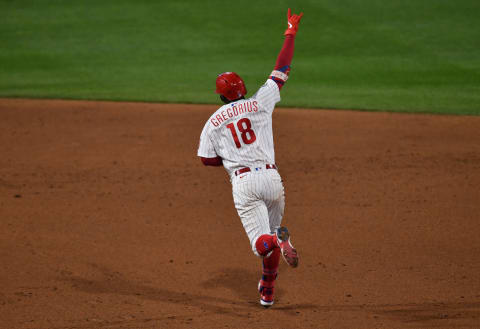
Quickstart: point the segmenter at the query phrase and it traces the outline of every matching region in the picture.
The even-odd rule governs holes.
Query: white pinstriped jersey
[[[197,155],[201,157],[212,158],[219,156],[223,159],[223,165],[231,178],[236,170],[246,167],[256,167],[268,164],[275,164],[275,157],[272,126],[272,114],[276,104],[280,101],[280,91],[274,80],[269,79],[251,98],[227,104],[219,108],[207,121],[200,136],[200,142]]]

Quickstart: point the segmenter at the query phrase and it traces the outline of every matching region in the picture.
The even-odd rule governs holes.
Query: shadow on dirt
[[[226,268],[220,272],[213,278],[201,283],[201,287],[212,292],[211,294],[200,294],[168,289],[164,287],[152,286],[126,279],[121,273],[110,271],[103,267],[91,264],[102,274],[103,279],[88,279],[73,275],[63,276],[60,280],[71,284],[74,289],[93,294],[115,294],[169,303],[195,307],[207,313],[223,314],[238,317],[244,317],[256,310],[263,310],[258,301],[258,295],[255,284],[259,274],[236,268]],[[316,306],[312,304],[293,304],[285,307],[277,307],[271,309],[294,315],[297,309],[312,309]],[[227,289],[232,292],[226,295],[234,295],[238,298],[222,297],[222,289]]]
[[[247,301],[250,306],[255,309],[262,309],[259,305],[259,295],[257,289],[257,284],[261,274],[260,270],[257,272],[249,271],[243,268],[224,268],[210,279],[203,282],[201,286],[206,289],[218,289],[216,290],[226,289],[230,290],[232,294],[238,297],[238,302],[243,303]],[[300,309],[313,309],[317,306],[313,304],[292,304],[282,305],[281,303],[284,290],[277,285],[275,289],[275,306],[270,309],[272,311],[283,312],[290,315],[298,315]]]
[[[375,318],[380,318],[415,326],[419,326],[431,328],[436,327],[446,327],[447,323],[449,328],[462,327],[471,327],[472,320],[477,323],[480,318],[480,302],[433,302],[417,304],[418,303],[400,304],[368,304],[346,305],[318,305],[315,308],[316,312],[323,312],[327,313],[336,312],[346,313],[359,312],[363,312],[371,314]]]
[[[259,274],[242,268],[225,268],[214,274],[211,279],[205,281],[200,284],[205,294],[169,289],[165,287],[152,286],[124,278],[121,273],[111,271],[95,264],[90,264],[100,273],[101,279],[88,279],[73,275],[69,272],[60,279],[71,284],[74,289],[93,294],[104,294],[121,295],[173,304],[177,304],[182,307],[188,306],[195,307],[207,314],[221,314],[236,317],[247,317],[256,312],[265,311],[258,303],[258,295],[255,284],[259,278]],[[283,304],[281,300],[283,293],[279,288],[276,294],[276,305],[267,311],[272,312],[280,312],[289,316],[295,316],[305,310],[320,313],[327,313],[338,312],[342,313],[361,312],[368,313],[375,317],[386,319],[397,322],[434,326],[453,322],[458,325],[464,322],[469,323],[473,320],[477,321],[480,317],[480,302],[445,302],[414,304],[369,304],[347,305],[326,305],[306,303],[298,304]]]
[[[239,301],[258,300],[258,293],[256,289],[256,286],[260,277],[260,272],[249,271],[243,268],[225,268],[215,274],[213,274],[211,279],[205,281],[200,285],[205,289],[217,290],[224,289],[229,289],[236,297],[237,295]],[[281,295],[281,290],[276,290],[276,296]]]
[[[441,302],[437,303],[412,304],[398,305],[378,305],[367,309],[373,313],[385,316],[391,319],[407,323],[428,323],[432,326],[437,322],[441,321],[440,323],[447,321],[455,321],[455,323],[460,323],[464,320],[467,320],[470,324],[472,319],[478,321],[480,318],[480,302],[462,302],[458,303],[452,302]]]

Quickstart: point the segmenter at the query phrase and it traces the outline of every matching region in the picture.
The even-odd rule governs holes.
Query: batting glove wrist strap
[[[273,70],[270,75],[272,77],[277,78],[283,81],[284,82],[286,82],[288,78],[288,75],[285,73],[277,70]]]

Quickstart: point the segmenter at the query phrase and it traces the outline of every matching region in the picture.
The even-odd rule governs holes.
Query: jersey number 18
[[[241,118],[236,124],[238,130],[241,134],[242,141],[246,144],[250,144],[254,142],[255,142],[256,138],[255,132],[252,130],[252,126],[251,121],[247,118]],[[240,142],[233,122],[229,124],[225,127],[229,128],[235,143],[236,147],[239,148],[242,146]]]

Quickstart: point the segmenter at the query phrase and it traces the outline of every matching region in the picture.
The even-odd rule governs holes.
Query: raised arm
[[[292,15],[289,7],[287,14],[287,20],[288,26],[286,31],[284,32],[285,38],[282,48],[277,58],[277,61],[275,67],[270,76],[270,78],[277,83],[280,90],[286,81],[287,81],[290,70],[290,65],[293,57],[294,49],[294,41],[298,28],[298,26],[303,15],[303,12],[299,15],[294,14]]]

